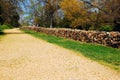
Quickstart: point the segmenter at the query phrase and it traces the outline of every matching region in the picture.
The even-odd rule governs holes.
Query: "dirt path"
[[[120,80],[120,73],[118,73],[102,65],[98,64],[98,63],[85,58],[85,57],[78,55],[75,53],[71,51],[57,46],[35,38],[30,35],[22,33],[22,32],[17,29],[13,29],[4,31],[10,34],[6,34],[0,41],[0,80]]]

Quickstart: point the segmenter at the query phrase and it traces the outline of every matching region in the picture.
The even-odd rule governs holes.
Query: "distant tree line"
[[[78,0],[70,0],[72,1],[67,0],[63,0],[60,5],[63,11],[64,11],[65,17],[69,20],[71,24],[69,25],[73,28],[78,28],[86,30],[92,29],[93,30],[105,30],[109,31],[114,30],[120,31],[120,0],[79,0],[79,3]]]
[[[110,31],[114,30],[116,31],[120,31],[120,0],[0,0],[0,24],[6,23],[10,24],[14,26],[18,26],[19,24],[17,23],[19,19],[20,17],[20,19],[21,25],[32,25],[44,27],[48,27],[52,28],[54,27],[67,28],[79,29],[86,30],[99,30]],[[20,16],[21,16],[22,16],[21,19]]]
[[[114,30],[116,31],[120,31],[120,0],[29,0],[30,2],[29,6],[27,5],[28,10],[29,8],[29,12],[26,13],[31,14],[25,17],[24,17],[29,26],[29,22],[28,19],[32,21],[31,23],[37,26],[48,27],[56,27],[71,28],[75,28],[85,30],[103,30],[110,31]]]

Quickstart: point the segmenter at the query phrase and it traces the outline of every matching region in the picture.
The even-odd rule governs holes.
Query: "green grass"
[[[26,30],[23,31],[25,32],[32,35],[36,37],[44,40],[48,42],[56,44],[60,46],[68,49],[73,50],[80,53],[81,54],[93,60],[97,61],[101,63],[117,70],[118,71],[120,71],[120,49],[117,49],[104,46],[100,45],[93,44],[83,43],[76,41],[71,40],[58,37],[49,35],[42,33],[35,32]]]
[[[7,29],[11,29],[13,27],[7,24],[2,24],[4,25],[0,25],[0,35],[3,35],[4,34],[3,30]]]
[[[1,32],[5,29],[11,29],[13,27],[7,24],[2,24],[4,25],[0,25],[0,32]]]

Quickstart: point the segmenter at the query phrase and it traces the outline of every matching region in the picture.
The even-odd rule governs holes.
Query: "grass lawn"
[[[25,32],[32,35],[36,37],[44,40],[48,42],[56,44],[60,46],[68,49],[73,50],[80,53],[81,54],[93,60],[98,61],[98,62],[108,66],[118,71],[120,71],[120,49],[117,49],[104,46],[100,45],[92,44],[84,43],[76,41],[71,40],[58,37],[49,35],[42,33],[40,33],[32,31],[24,30],[24,32]]]

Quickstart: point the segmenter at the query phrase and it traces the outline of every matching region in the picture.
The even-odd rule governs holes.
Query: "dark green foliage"
[[[104,25],[106,26],[103,26],[99,29],[102,31],[112,31],[113,29],[113,27],[109,25]]]
[[[0,25],[0,35],[4,34],[3,31],[5,29],[9,29],[13,27],[9,25],[7,25],[3,24],[5,25]]]
[[[84,27],[85,30],[89,30],[91,26],[90,24],[86,23],[86,25]],[[78,29],[83,29],[80,27],[78,27]]]
[[[19,26],[18,19],[19,21],[19,15],[17,11],[17,7],[16,4],[18,3],[14,4],[10,1],[12,0],[0,0],[0,22],[1,26],[3,24],[8,24],[12,26],[17,27]]]
[[[19,25],[18,21],[20,17],[19,17],[18,13],[16,13],[12,16],[11,25],[14,27],[19,27]]]
[[[2,8],[0,3],[0,15],[2,12]]]
[[[3,29],[8,29],[12,28],[12,26],[5,24],[4,25],[0,25],[0,31],[5,30]]]
[[[4,21],[2,17],[2,6],[1,8],[2,5],[0,3],[0,25],[3,24]]]
[[[4,22],[4,21],[1,15],[0,18],[0,24],[1,26]]]
[[[114,22],[114,30],[116,31],[120,31],[120,17],[118,17]]]
[[[89,58],[97,61],[99,62],[103,61],[102,62],[109,64],[109,66],[115,69],[120,70],[120,50],[118,49],[116,49],[100,45],[93,44],[83,43],[79,42],[66,39],[54,36],[52,36],[41,33],[31,31],[25,30],[25,32],[30,34],[38,38],[40,38],[51,43],[53,43],[68,49],[70,49],[78,52]]]
[[[71,23],[68,19],[64,17],[58,25],[63,28],[70,28],[70,23]]]

